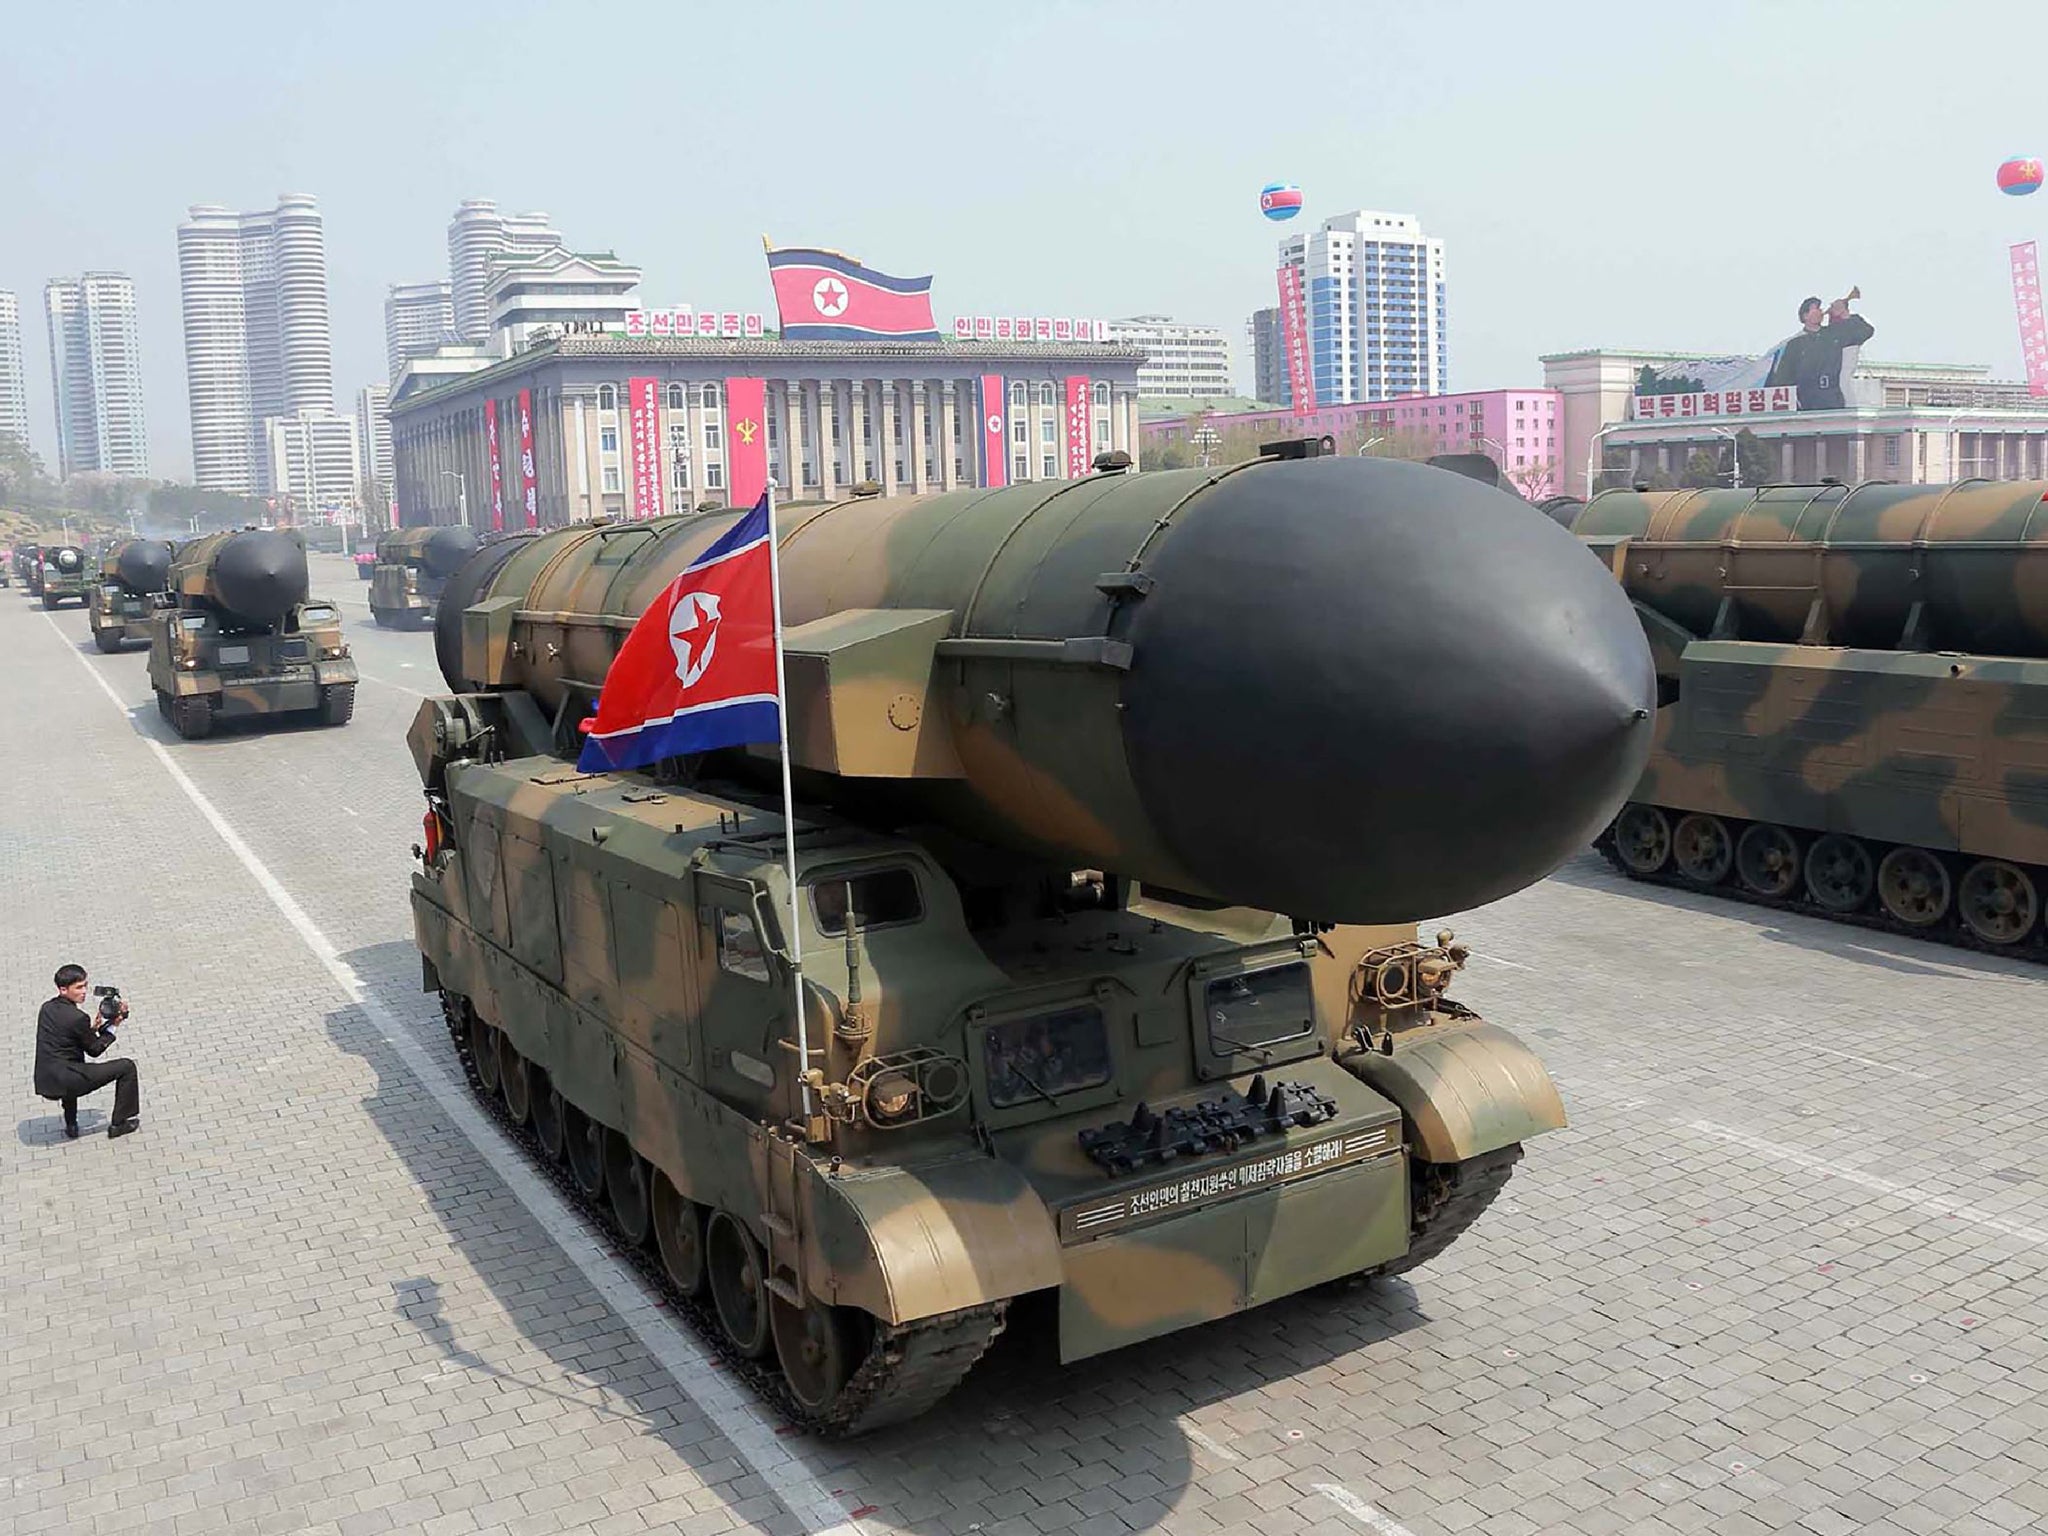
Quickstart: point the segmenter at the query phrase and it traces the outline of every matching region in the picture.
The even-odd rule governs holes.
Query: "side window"
[[[722,972],[763,983],[770,980],[765,950],[752,918],[746,914],[723,910],[715,910],[718,965]]]
[[[813,910],[820,932],[836,938],[846,933],[849,899],[857,926],[864,931],[875,927],[914,923],[923,916],[920,892],[916,876],[909,868],[899,867],[864,871],[846,876],[820,876],[811,887]]]

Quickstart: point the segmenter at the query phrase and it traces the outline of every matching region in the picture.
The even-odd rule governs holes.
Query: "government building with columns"
[[[765,431],[770,475],[779,501],[831,499],[871,481],[886,495],[934,492],[992,483],[980,391],[983,377],[1000,377],[1003,457],[996,483],[1067,478],[1072,456],[1068,380],[1084,377],[1089,456],[1117,449],[1139,459],[1137,377],[1144,350],[1114,343],[965,341],[801,342],[733,337],[633,337],[614,333],[559,336],[466,372],[403,369],[390,404],[396,502],[403,525],[466,521],[484,531],[649,515],[727,501],[729,449],[736,436]],[[736,377],[765,381],[765,422],[735,420],[725,386]],[[531,467],[522,462],[522,412],[531,440]],[[634,412],[629,381],[642,380],[642,410]],[[634,492],[655,482],[657,459],[659,498]],[[645,408],[648,379],[654,380],[652,411]]]

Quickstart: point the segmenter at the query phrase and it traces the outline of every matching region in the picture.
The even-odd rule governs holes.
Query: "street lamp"
[[[466,476],[459,472],[442,470],[441,475],[445,478],[455,478],[458,483],[458,492],[459,520],[462,526],[468,526],[466,492]]]
[[[1739,441],[1736,433],[1717,427],[1709,427],[1710,431],[1728,440],[1731,446],[1732,481],[1731,488],[1741,489],[1741,468],[1739,456]]]
[[[1589,500],[1595,493],[1596,457],[1599,443],[1605,436],[1627,424],[1624,420],[1604,426],[1596,431],[1589,441],[1587,456],[1585,477],[1586,493]]]

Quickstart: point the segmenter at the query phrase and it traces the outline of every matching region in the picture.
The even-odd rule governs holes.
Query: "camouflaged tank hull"
[[[627,633],[738,513],[582,526],[492,543],[450,578],[435,630],[448,696],[425,701],[408,738],[428,799],[411,899],[426,988],[441,993],[456,1049],[485,1100],[657,1267],[714,1346],[808,1428],[853,1433],[924,1411],[971,1366],[1020,1299],[1043,1301],[1062,1357],[1077,1360],[1343,1279],[1424,1265],[1486,1209],[1530,1138],[1565,1122],[1555,1087],[1528,1048],[1445,995],[1464,949],[1417,939],[1412,921],[1534,880],[1608,821],[1648,752],[1654,673],[1629,604],[1556,523],[1497,491],[1412,465],[1268,460],[1246,466],[786,508],[779,524],[796,834],[791,871],[772,748],[733,750],[620,774],[575,771],[583,724]],[[1488,721],[1490,749],[1465,741],[1474,718]]]
[[[166,603],[152,624],[148,673],[160,712],[184,738],[205,737],[219,723],[306,720],[330,726],[345,725],[352,716],[357,673],[335,604],[307,595],[308,575],[303,539],[295,530],[242,530],[210,535],[178,547],[169,567]]]
[[[2048,880],[2048,484],[1978,482],[1949,486],[1772,487],[1760,492],[1604,492],[1581,512],[1573,528],[1606,561],[1635,603],[1658,666],[1660,705],[1653,748],[1640,785],[1599,844],[1625,874],[2033,959],[2046,958],[2040,914]]]

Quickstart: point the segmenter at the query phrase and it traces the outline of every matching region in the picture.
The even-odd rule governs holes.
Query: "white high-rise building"
[[[286,193],[273,210],[239,215],[216,205],[194,205],[178,236],[195,482],[205,488],[249,494],[271,491],[272,458],[264,425],[268,419],[308,411],[333,412],[332,355],[323,223],[313,196]]]
[[[329,512],[357,505],[359,450],[356,417],[326,408],[308,407],[287,415],[264,420],[268,491],[280,501],[279,511],[289,510],[301,520],[315,512]]]
[[[1280,243],[1280,260],[1301,272],[1308,336],[1308,349],[1318,406],[1383,400],[1410,394],[1439,394],[1449,389],[1443,241],[1425,236],[1413,215],[1360,210],[1328,218],[1319,227],[1291,235]]]
[[[482,342],[489,336],[491,316],[486,291],[493,264],[501,258],[530,256],[564,246],[563,237],[551,227],[545,213],[502,214],[491,200],[467,200],[460,205],[449,225],[448,242],[454,328],[459,341]]]
[[[1218,398],[1232,395],[1230,356],[1224,332],[1216,327],[1179,324],[1164,315],[1142,315],[1108,322],[1108,341],[1145,348],[1148,356],[1137,372],[1139,398]]]
[[[356,420],[360,458],[359,478],[364,487],[363,500],[368,509],[381,514],[388,510],[389,491],[392,483],[392,448],[388,384],[370,384],[359,390],[356,403]]]
[[[53,280],[46,284],[45,293],[59,449],[59,473],[65,477],[91,470],[138,478],[148,475],[148,459],[133,282],[127,276],[114,273],[87,273],[75,280]]]
[[[17,295],[0,289],[0,436],[12,437],[26,447],[28,443],[28,420],[26,386]]]
[[[390,285],[385,302],[388,377],[395,379],[406,360],[433,352],[436,348],[455,339],[452,287],[448,281]]]

